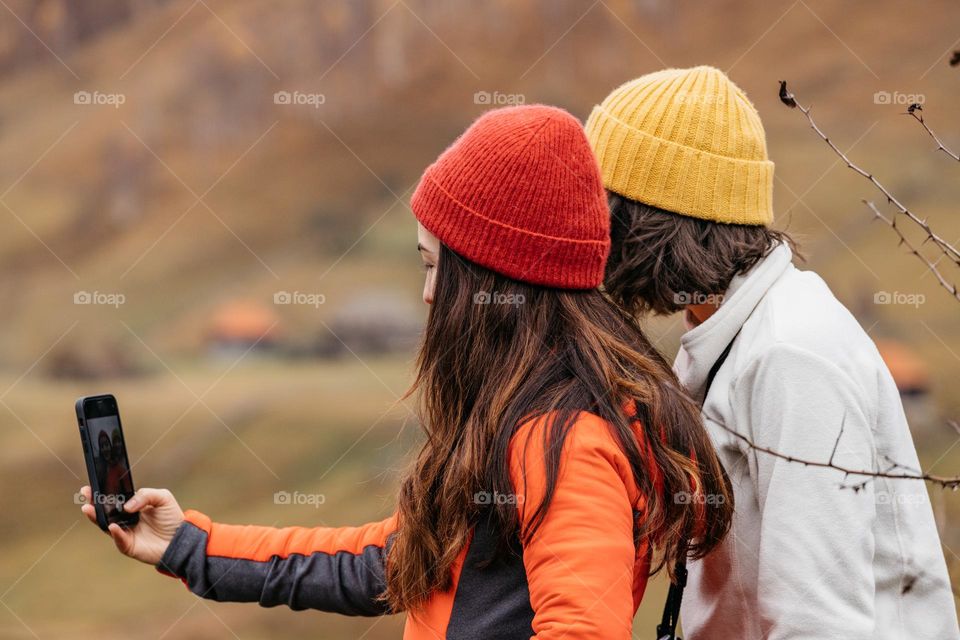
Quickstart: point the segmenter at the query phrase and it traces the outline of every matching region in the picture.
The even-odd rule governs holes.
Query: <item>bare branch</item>
[[[955,160],[960,162],[960,154],[955,153],[945,146],[938,136],[932,131],[925,121],[922,114],[922,108],[918,107],[916,108],[908,108],[908,111],[904,114],[912,117],[920,123],[932,139],[936,142],[938,146],[937,150],[942,151]],[[915,107],[917,105],[911,105],[911,107]]]
[[[897,211],[893,218],[880,217],[896,230],[903,242],[905,236],[896,228],[896,215],[902,215],[919,228],[927,235],[922,244],[929,242],[935,245],[938,251],[952,263],[960,268],[960,251],[949,242],[935,233],[927,222],[912,212],[904,205],[872,174],[854,163],[850,159],[819,127],[810,114],[811,108],[804,106],[796,100],[796,96],[786,90],[785,83],[781,82],[780,99],[789,106],[797,108],[806,118],[810,126],[817,134],[848,167],[869,181]],[[941,284],[959,301],[960,296],[955,285],[948,284],[939,273]],[[924,263],[929,267],[933,264],[928,260],[924,259]],[[919,253],[914,248],[913,253],[919,257]]]
[[[957,286],[948,282],[935,263],[926,258],[906,237],[896,223],[895,218],[885,216],[872,201],[863,200],[864,204],[871,209],[875,217],[883,221],[895,231],[900,239],[900,244],[904,246],[915,256],[925,264],[928,269],[936,278],[939,284],[960,302],[960,292],[958,292]]]
[[[841,439],[844,431],[846,414],[844,413],[840,428],[832,451],[831,452],[829,460],[829,464],[832,464]]]
[[[893,462],[889,468],[882,470],[856,469],[837,464],[833,460],[833,453],[827,462],[804,459],[796,456],[785,454],[771,448],[759,445],[747,436],[723,424],[719,424],[722,428],[743,442],[752,449],[788,462],[811,467],[832,469],[840,472],[847,476],[853,476],[866,478],[863,482],[853,485],[845,486],[859,492],[872,479],[881,478],[903,480],[922,480],[946,488],[955,490],[960,488],[960,475],[954,476],[942,476],[913,470]]]

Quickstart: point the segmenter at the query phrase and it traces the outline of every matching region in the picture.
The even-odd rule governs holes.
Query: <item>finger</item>
[[[130,499],[124,502],[123,506],[123,510],[129,513],[137,512],[147,506],[161,507],[174,501],[172,494],[167,489],[141,488]]]
[[[132,556],[133,548],[133,534],[115,523],[111,523],[108,527],[108,531],[112,538],[118,550],[125,555]]]
[[[79,492],[83,498],[86,503],[92,502],[92,491],[90,485],[86,485],[81,487]]]
[[[98,524],[96,514],[95,507],[90,504],[85,504],[80,507],[82,512],[93,524]]]

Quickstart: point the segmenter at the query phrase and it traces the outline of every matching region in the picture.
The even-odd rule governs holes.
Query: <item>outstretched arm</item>
[[[183,579],[193,593],[216,601],[257,602],[263,606],[286,605],[295,610],[314,609],[350,615],[383,615],[391,612],[380,597],[385,590],[385,558],[390,536],[395,529],[395,517],[357,527],[331,528],[273,527],[214,524],[205,514],[187,510],[185,519],[157,566],[160,571]]]
[[[392,535],[396,528],[396,516],[358,527],[279,528],[217,524],[198,511],[183,512],[170,492],[164,489],[142,489],[122,507],[127,511],[140,513],[139,523],[130,530],[111,523],[109,532],[119,550],[126,555],[152,565],[165,574],[180,578],[194,594],[220,601],[257,602],[263,606],[285,604],[293,609],[310,608],[349,615],[379,615],[392,613],[380,597],[385,590],[385,560]],[[88,486],[80,490],[87,499],[81,510],[96,525],[96,516]]]

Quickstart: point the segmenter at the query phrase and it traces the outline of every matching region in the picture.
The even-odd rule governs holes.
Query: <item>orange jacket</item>
[[[444,638],[606,640],[631,639],[632,621],[646,585],[650,559],[647,543],[634,544],[637,521],[643,516],[645,501],[634,481],[630,466],[604,419],[581,412],[565,441],[555,492],[547,515],[534,535],[518,546],[519,554],[480,569],[472,559],[486,557],[495,540],[492,526],[482,519],[454,566],[451,590],[432,594],[423,610],[407,617],[404,640],[435,640]],[[379,615],[392,613],[378,597],[384,590],[384,561],[397,523],[396,516],[355,528],[277,528],[217,524],[199,512],[189,511],[157,568],[182,579],[195,594],[221,601],[254,601],[264,606],[287,605],[294,609],[310,608],[352,615]],[[516,494],[505,499],[515,500],[521,513],[521,527],[527,524],[544,494],[546,478],[543,456],[543,432],[548,420],[539,418],[522,425],[510,444],[510,470]]]

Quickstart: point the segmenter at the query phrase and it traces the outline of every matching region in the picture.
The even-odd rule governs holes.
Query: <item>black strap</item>
[[[671,582],[665,604],[661,622],[657,627],[657,640],[683,640],[676,638],[676,629],[679,619],[682,598],[687,579],[687,572],[685,558],[685,550],[681,550],[674,569],[675,582]]]
[[[739,330],[728,344],[710,369],[706,378],[703,399],[701,402],[701,408],[702,410],[707,395],[717,374],[727,358],[731,350],[733,345],[739,334]]]
[[[678,556],[674,568],[674,580],[670,585],[663,613],[661,622],[657,627],[657,640],[683,640],[676,637],[676,630],[679,620],[682,598],[687,581],[688,573],[686,567],[686,548],[684,544],[678,551]],[[716,375],[728,356],[739,333],[739,331],[731,340],[710,369],[707,376],[703,396],[704,402]]]

